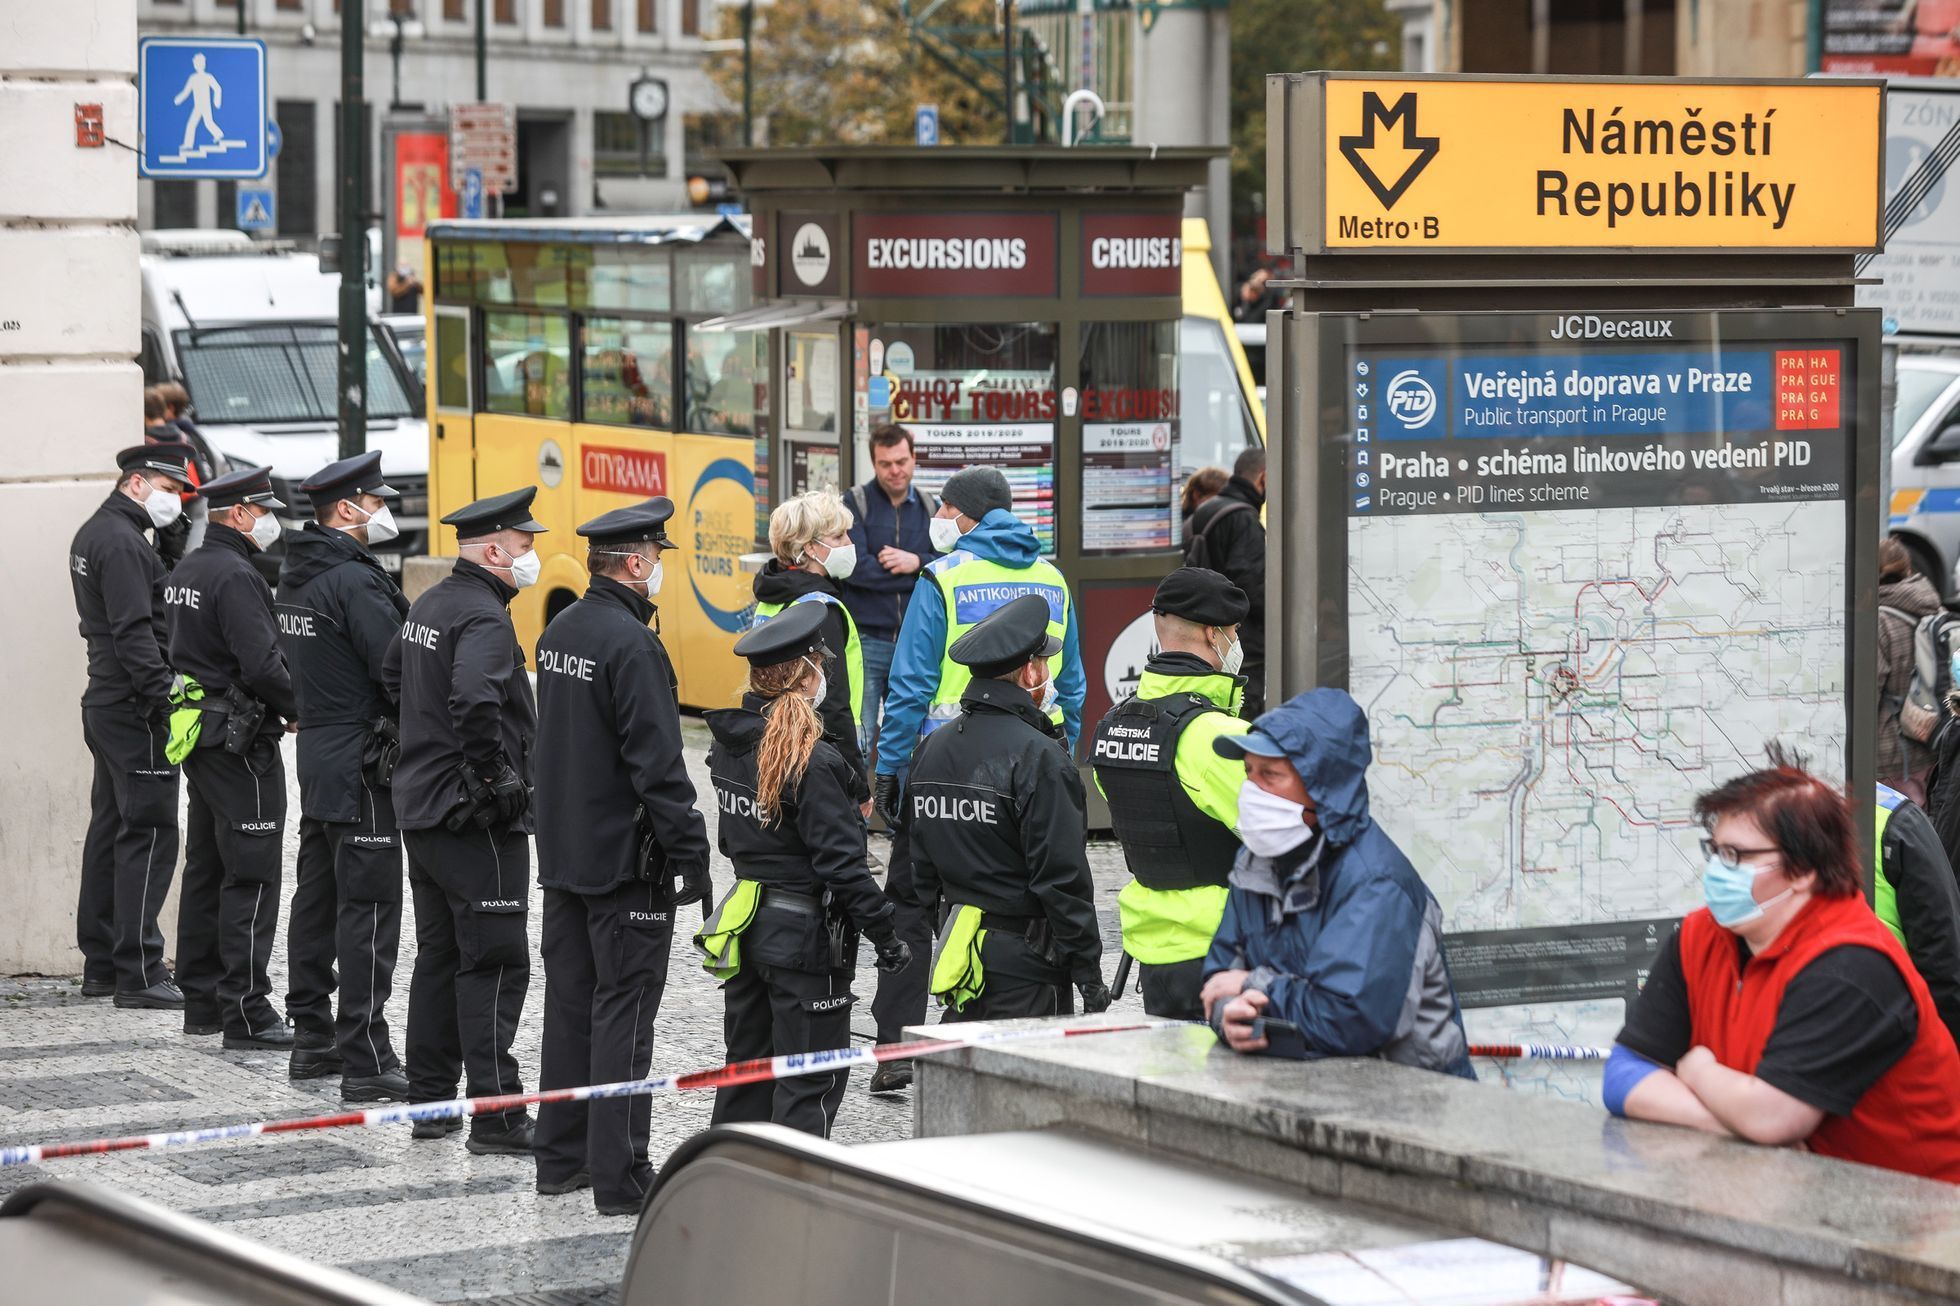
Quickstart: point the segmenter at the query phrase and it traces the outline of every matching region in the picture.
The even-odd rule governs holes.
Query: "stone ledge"
[[[1551,1254],[1562,1252],[1684,1300],[1735,1300],[1720,1287],[1748,1280],[1758,1300],[1816,1301],[1837,1290],[1845,1300],[1900,1301],[1960,1298],[1960,1193],[1948,1185],[1834,1160],[1609,1117],[1589,1106],[1534,1097],[1366,1059],[1302,1063],[1233,1056],[1195,1027],[981,1047],[922,1058],[917,1134],[925,1136],[1069,1123],[1326,1192],[1336,1192]],[[1623,1231],[1623,1254],[1612,1254],[1615,1230]],[[1267,1139],[1285,1150],[1249,1145]]]

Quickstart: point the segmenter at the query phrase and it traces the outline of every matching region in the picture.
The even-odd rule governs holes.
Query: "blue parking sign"
[[[271,106],[268,93],[266,48],[262,41],[234,37],[145,37],[139,42],[140,174],[156,178],[256,178],[266,174],[269,156],[267,125]]]
[[[939,142],[939,115],[936,105],[918,105],[915,110],[915,141],[918,146],[937,146]]]

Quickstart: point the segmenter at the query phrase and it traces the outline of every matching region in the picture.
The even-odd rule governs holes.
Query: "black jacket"
[[[610,578],[594,577],[585,595],[552,620],[538,641],[537,818],[538,879],[541,886],[583,893],[607,893],[638,874],[637,808],[644,807],[672,875],[689,866],[706,866],[710,857],[705,827],[685,765],[674,673],[659,636],[649,626],[656,609],[645,597]]]
[[[171,664],[176,670],[196,680],[210,699],[235,686],[269,708],[261,732],[274,736],[281,731],[280,719],[295,720],[299,714],[290,675],[280,645],[271,592],[253,562],[258,547],[240,531],[213,523],[202,544],[179,563],[164,588]]]
[[[746,694],[741,708],[716,710],[704,714],[714,739],[707,756],[718,808],[717,843],[740,877],[811,894],[829,893],[833,905],[869,936],[888,934],[893,905],[868,872],[865,830],[850,789],[852,772],[833,747],[818,740],[801,780],[764,825],[756,803],[757,761],[770,701]]]
[[[343,531],[308,522],[300,532],[288,535],[276,598],[280,637],[299,707],[300,730],[295,748],[303,814],[316,820],[345,823],[360,820],[363,756],[376,719],[396,717],[396,707],[382,683],[384,657],[409,607],[399,587],[364,545]]]
[[[1932,822],[1918,806],[1906,799],[1891,811],[1878,852],[1881,872],[1894,891],[1897,911],[1908,954],[1927,985],[1942,1021],[1960,1042],[1960,885]]]
[[[1075,982],[1100,981],[1101,938],[1086,847],[1084,793],[1078,771],[1051,724],[1021,687],[1000,680],[974,679],[962,695],[961,716],[924,738],[914,753],[902,820],[907,821],[919,903],[938,915],[941,899],[1003,915],[1046,919],[1064,968]]]
[[[826,695],[818,707],[826,741],[832,744],[855,774],[852,789],[859,803],[869,796],[865,764],[852,705],[863,686],[853,683],[844,656],[849,634],[844,611],[828,604],[820,630],[826,646],[834,656],[826,667]],[[772,557],[755,579],[752,590],[758,603],[790,604],[808,593],[818,592],[842,598],[842,590],[833,579],[786,566]]]
[[[1266,498],[1254,484],[1234,475],[1217,496],[1200,506],[1193,515],[1187,540],[1205,531],[1210,568],[1223,574],[1247,594],[1250,609],[1239,630],[1247,660],[1256,663],[1264,660],[1264,590],[1266,566],[1266,533],[1260,514]],[[1250,510],[1225,510],[1233,502],[1249,505]]]
[[[165,565],[144,532],[152,525],[144,507],[117,490],[80,527],[70,547],[69,566],[81,633],[86,645],[88,680],[81,704],[96,707],[132,702],[148,714],[165,710],[173,675],[167,658],[168,632],[164,609]]]
[[[450,574],[413,602],[384,659],[383,688],[399,702],[401,754],[394,777],[393,798],[401,829],[433,829],[469,795],[459,768],[467,764],[480,776],[488,776],[506,761],[528,785],[537,718],[533,692],[507,606],[517,591],[477,564],[459,558]],[[528,810],[512,828],[527,833],[533,828]]]

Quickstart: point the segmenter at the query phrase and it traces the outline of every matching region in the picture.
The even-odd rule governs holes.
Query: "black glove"
[[[479,811],[478,822],[487,827],[493,825],[508,828],[520,819],[529,808],[530,798],[529,788],[507,762],[499,765],[495,772],[485,777],[490,797],[489,805]]]
[[[680,907],[699,902],[705,915],[713,902],[713,886],[708,863],[704,861],[671,868],[680,884],[675,897],[675,906]]]
[[[875,811],[884,821],[888,829],[896,829],[900,796],[899,778],[895,775],[881,775],[877,777],[874,804]]]
[[[874,941],[875,966],[878,971],[889,974],[900,972],[908,966],[913,958],[909,945],[902,940],[894,937],[882,942]]]
[[[1108,987],[1098,979],[1092,981],[1078,982],[1076,986],[1085,1014],[1095,1014],[1105,1011],[1111,1006],[1112,996]]]

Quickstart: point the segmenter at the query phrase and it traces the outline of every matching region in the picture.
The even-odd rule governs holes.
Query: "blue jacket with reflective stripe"
[[[897,775],[905,769],[918,738],[919,728],[937,690],[945,655],[947,623],[944,598],[934,580],[922,574],[908,603],[893,657],[878,740],[876,771],[880,775]],[[1040,557],[1039,544],[1032,530],[1006,509],[994,509],[970,532],[960,538],[958,548],[1010,568],[1025,570]],[[1065,634],[1061,670],[1056,680],[1069,750],[1072,756],[1079,733],[1086,690],[1074,604]]]

